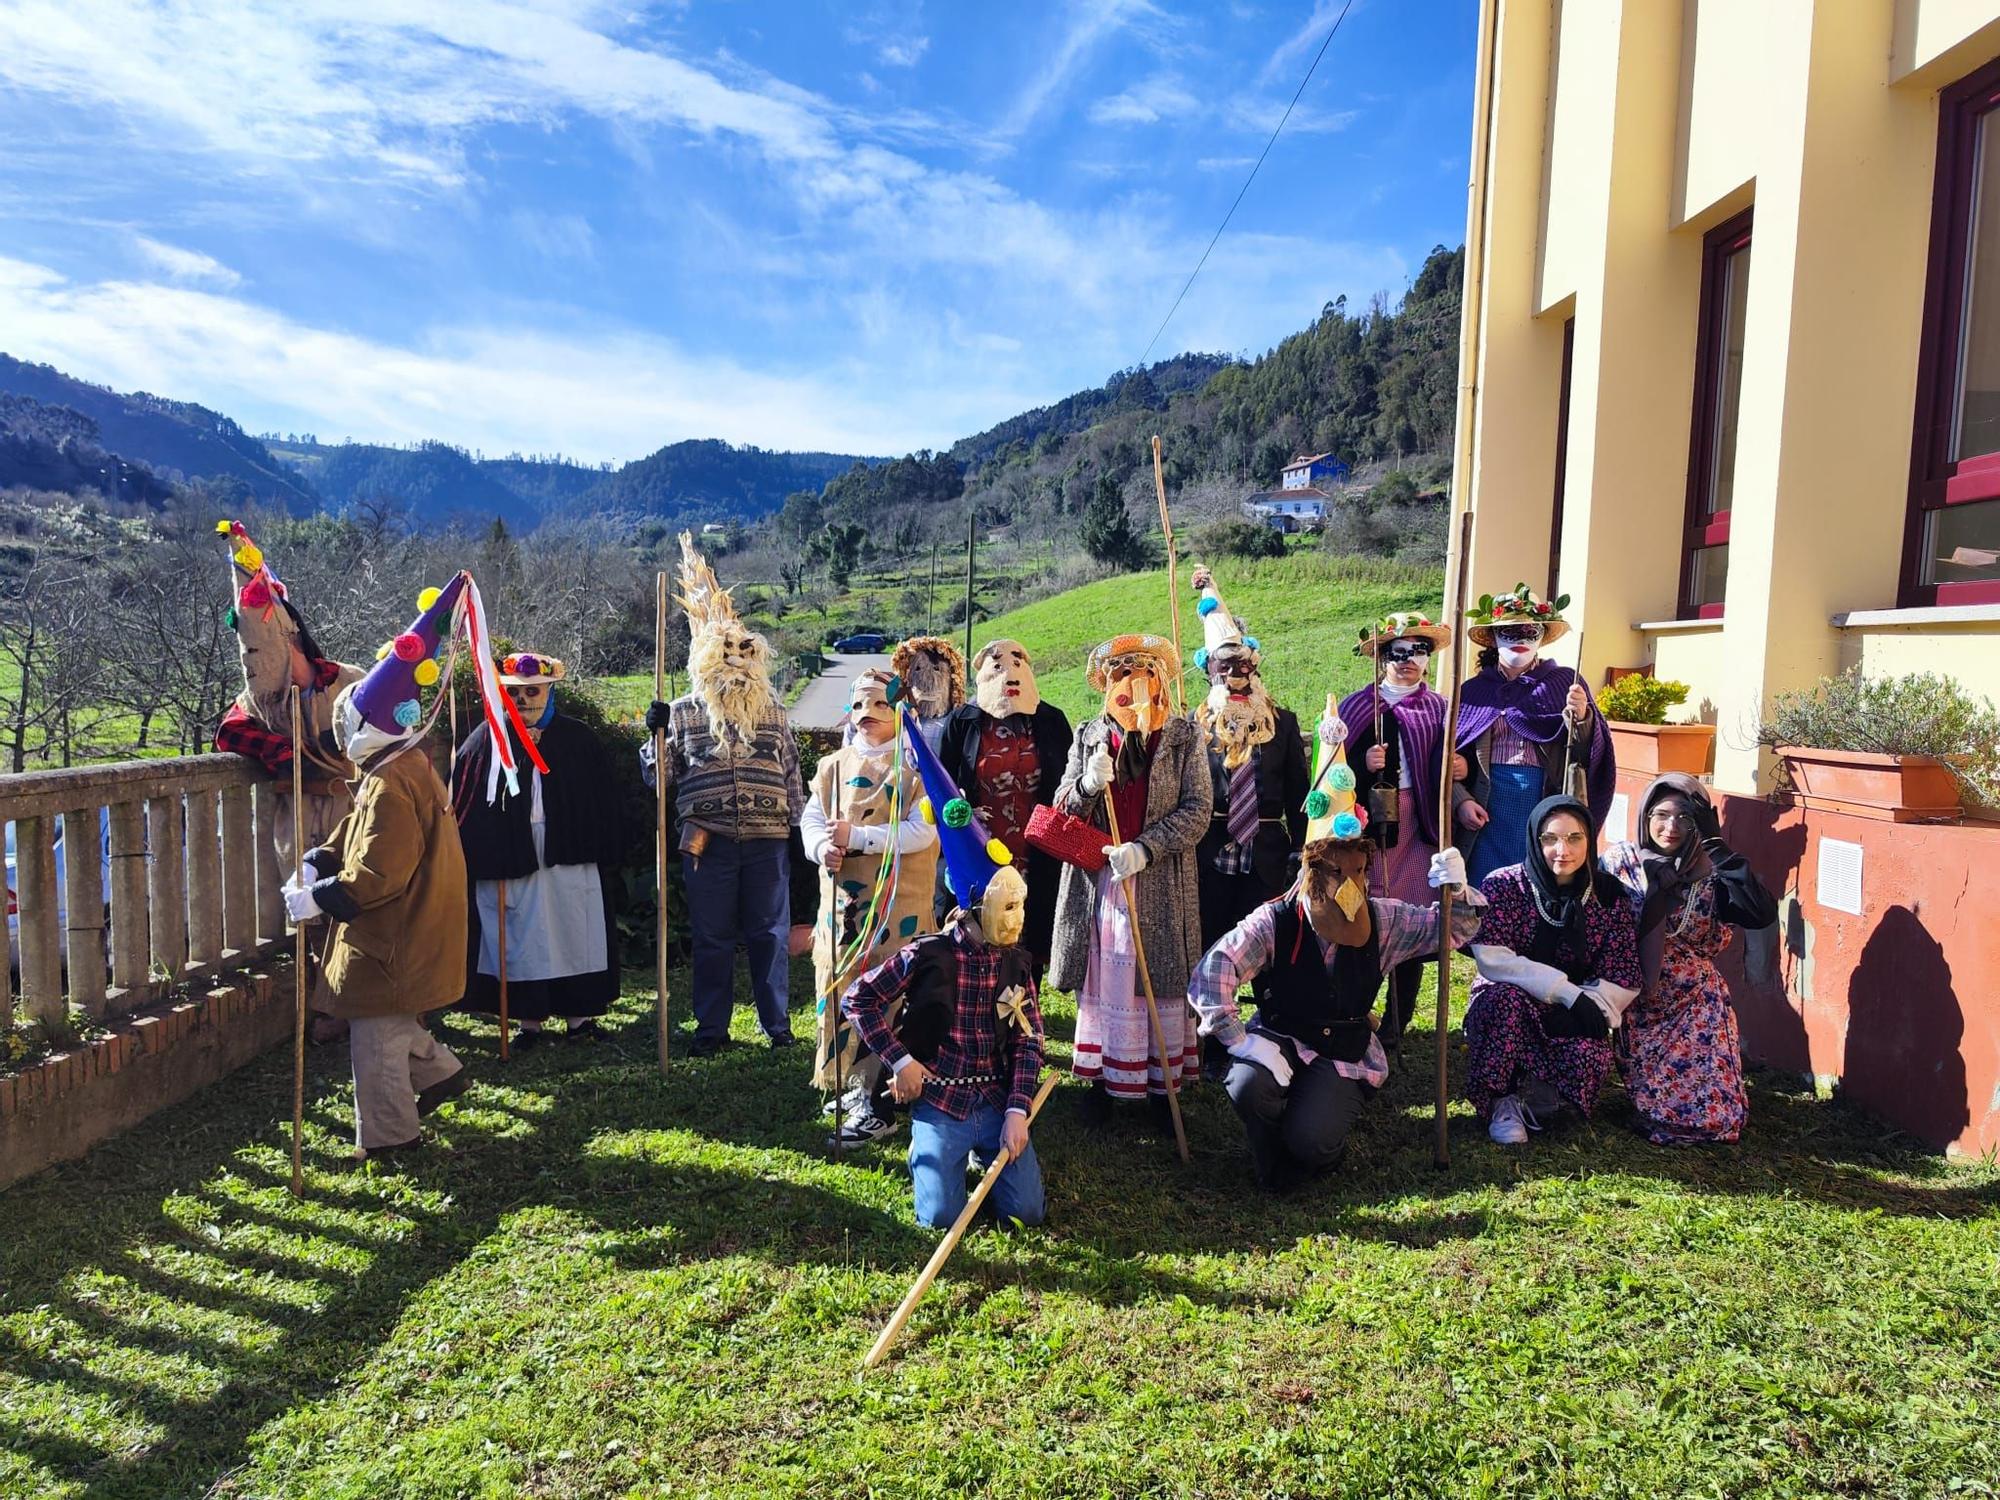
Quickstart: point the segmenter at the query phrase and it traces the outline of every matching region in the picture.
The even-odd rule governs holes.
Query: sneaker
[[[1510,1094],[1499,1099],[1494,1104],[1488,1131],[1490,1139],[1498,1144],[1512,1146],[1525,1144],[1528,1139],[1528,1129],[1520,1099]]]
[[[839,1138],[842,1145],[864,1145],[893,1135],[899,1128],[899,1122],[892,1116],[882,1116],[869,1108],[850,1112],[840,1126]]]

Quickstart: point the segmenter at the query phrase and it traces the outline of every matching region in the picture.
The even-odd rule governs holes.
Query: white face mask
[[[1517,672],[1524,669],[1533,661],[1537,654],[1537,647],[1531,644],[1501,646],[1499,650],[1499,658],[1502,665]]]

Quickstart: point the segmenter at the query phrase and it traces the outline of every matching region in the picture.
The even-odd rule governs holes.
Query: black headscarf
[[[1622,885],[1598,869],[1597,832],[1586,804],[1571,796],[1558,794],[1538,802],[1528,821],[1524,865],[1539,917],[1527,957],[1562,970],[1573,983],[1597,977],[1586,925],[1586,912],[1592,902],[1626,901]],[[1577,817],[1586,830],[1586,860],[1568,887],[1559,884],[1541,849],[1540,836],[1549,818],[1564,811]]]
[[[1638,919],[1638,943],[1642,969],[1649,982],[1658,979],[1668,922],[1690,888],[1710,872],[1711,861],[1702,844],[1700,826],[1690,827],[1678,853],[1670,856],[1653,843],[1649,822],[1654,806],[1669,796],[1678,796],[1695,812],[1713,808],[1707,791],[1695,777],[1673,771],[1657,777],[1644,791],[1638,818],[1638,848],[1647,886]]]

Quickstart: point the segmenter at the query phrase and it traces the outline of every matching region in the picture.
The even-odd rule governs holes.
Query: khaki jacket
[[[326,943],[324,969],[329,1013],[350,1019],[421,1013],[453,1004],[465,992],[469,903],[466,870],[457,829],[443,785],[420,748],[402,752],[355,783],[353,806],[324,848],[314,851],[313,862],[321,876],[312,889],[332,924]]]

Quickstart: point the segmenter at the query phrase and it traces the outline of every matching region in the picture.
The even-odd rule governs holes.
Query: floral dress
[[[1466,1091],[1482,1122],[1490,1121],[1494,1101],[1518,1090],[1524,1080],[1539,1080],[1553,1086],[1566,1102],[1588,1116],[1614,1063],[1612,1043],[1605,1039],[1550,1035],[1544,1023],[1550,1007],[1516,984],[1492,980],[1481,974],[1472,981],[1465,1028],[1469,1057]],[[1474,950],[1501,949],[1523,956],[1530,951],[1540,919],[1525,869],[1517,864],[1493,871],[1480,886],[1489,903]],[[1593,976],[1629,990],[1641,984],[1634,915],[1629,905],[1615,902],[1592,904],[1585,917],[1588,956]]]

